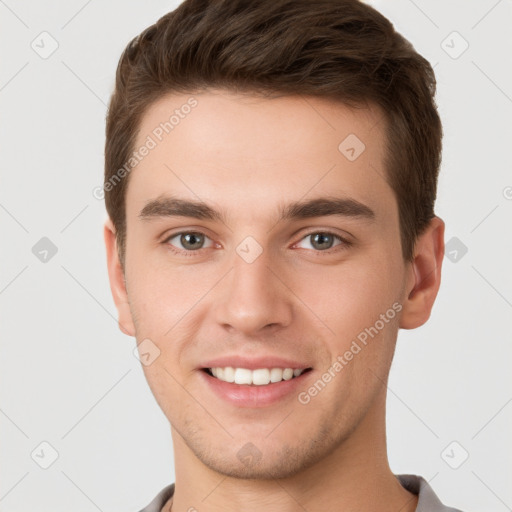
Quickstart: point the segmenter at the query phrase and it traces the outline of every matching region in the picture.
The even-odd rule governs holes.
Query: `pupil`
[[[332,239],[331,235],[323,233],[317,233],[319,234],[315,234],[313,238],[314,238],[313,245],[316,248],[323,249],[327,249],[331,247],[332,245]]]

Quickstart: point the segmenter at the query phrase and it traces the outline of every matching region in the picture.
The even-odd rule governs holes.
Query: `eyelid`
[[[300,239],[291,246],[294,247],[304,240],[306,238],[314,234],[324,234],[332,236],[337,239],[338,239],[340,243],[328,249],[322,250],[313,250],[313,252],[320,253],[328,253],[332,251],[336,251],[338,247],[339,249],[347,248],[353,245],[354,242],[348,236],[344,236],[330,229],[315,228],[302,235]]]
[[[306,229],[308,230],[303,234],[302,233],[301,239],[307,236],[318,233],[329,234],[338,237],[347,241],[348,242],[355,237],[347,231],[343,231],[341,234],[339,231],[332,228],[325,228],[315,226]]]
[[[165,231],[160,235],[158,237],[161,241],[163,243],[174,237],[178,235],[187,234],[200,234],[211,239],[213,238],[207,233],[210,231],[203,226],[193,227],[195,226],[187,226],[178,228],[170,229]]]

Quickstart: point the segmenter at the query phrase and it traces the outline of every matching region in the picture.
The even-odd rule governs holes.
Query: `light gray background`
[[[134,356],[135,340],[118,332],[114,305],[108,287],[102,233],[105,206],[91,194],[102,181],[105,113],[119,57],[128,40],[178,4],[170,1],[73,0],[57,1],[0,0],[0,128],[1,154],[0,219],[2,225],[0,279],[1,326],[1,437],[0,510],[12,512],[33,509],[45,511],[135,511],[146,505],[161,488],[174,481],[172,449],[168,423],[150,393],[138,360]],[[438,80],[438,102],[445,133],[437,212],[447,223],[446,242],[456,236],[450,257],[445,257],[441,289],[429,323],[414,331],[401,331],[389,386],[388,413],[389,456],[393,472],[423,474],[444,502],[467,511],[503,511],[512,509],[511,466],[512,387],[510,382],[512,290],[512,175],[511,171],[512,99],[512,4],[510,0],[454,1],[372,1],[434,66]],[[49,237],[59,252],[42,263],[31,250],[42,237]],[[57,41],[58,49],[45,60],[31,47],[33,40],[39,52],[51,50],[52,40],[43,31]],[[58,459],[46,470],[39,465],[51,462],[52,450],[41,442],[49,443],[58,453]],[[460,56],[465,39],[470,46]],[[469,249],[463,256],[460,243]]]

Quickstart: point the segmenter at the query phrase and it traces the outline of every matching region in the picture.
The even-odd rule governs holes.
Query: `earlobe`
[[[135,336],[135,329],[129,305],[123,269],[120,262],[114,225],[110,219],[105,222],[104,229],[104,237],[107,259],[107,265],[111,291],[118,313],[118,322],[120,330],[125,334],[131,336]]]
[[[429,317],[440,286],[442,264],[444,256],[444,233],[445,223],[438,217],[434,217],[424,231],[418,238],[415,245],[414,259],[409,265],[409,272],[399,327],[405,329],[414,329],[424,324]]]

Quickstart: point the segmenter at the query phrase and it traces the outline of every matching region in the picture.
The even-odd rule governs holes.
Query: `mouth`
[[[271,368],[260,368],[252,370],[245,368],[223,367],[215,367],[211,368],[203,368],[202,371],[214,378],[220,381],[232,384],[257,387],[262,386],[268,386],[282,382],[295,379],[312,370],[312,368],[281,368],[277,367]]]

